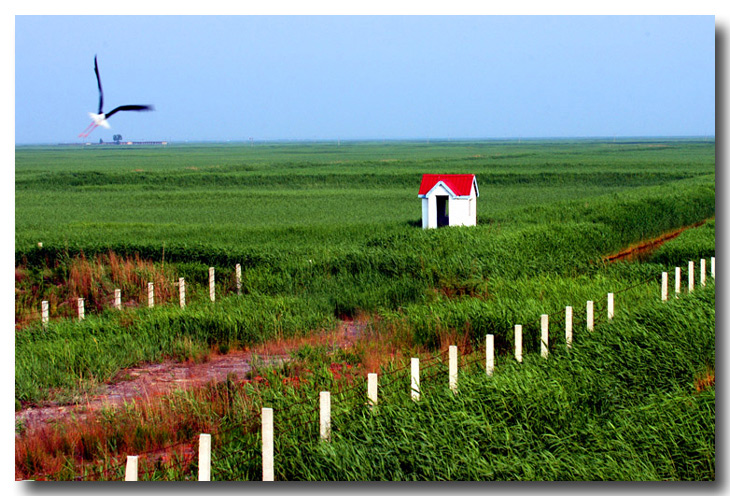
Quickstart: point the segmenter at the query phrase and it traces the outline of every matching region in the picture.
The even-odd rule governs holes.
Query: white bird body
[[[92,120],[94,125],[97,126],[101,126],[110,129],[110,125],[106,119],[106,115],[102,113],[100,114],[96,114],[89,112],[88,114],[89,116]]]

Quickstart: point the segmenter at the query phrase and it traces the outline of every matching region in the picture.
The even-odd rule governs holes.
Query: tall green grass
[[[293,355],[296,360],[278,368],[257,369],[257,382],[238,383],[235,378],[209,387],[202,396],[194,392],[181,392],[169,400],[173,408],[188,411],[189,419],[176,419],[186,426],[205,424],[213,434],[213,480],[261,480],[260,407],[267,406],[275,409],[275,471],[277,480],[715,480],[714,307],[714,283],[711,279],[706,287],[667,302],[642,300],[631,312],[619,312],[613,321],[599,323],[594,332],[576,328],[572,349],[557,347],[546,360],[531,352],[518,364],[509,353],[498,353],[494,376],[486,376],[482,350],[463,358],[459,371],[459,392],[455,396],[447,387],[447,365],[439,359],[421,356],[421,399],[417,404],[410,399],[408,368],[383,367],[379,375],[379,403],[372,411],[365,406],[365,377],[348,365],[361,359],[347,350],[305,347]],[[195,480],[197,458],[174,460],[171,465],[150,462],[145,454],[141,458],[142,480]],[[124,460],[74,468],[73,453],[54,478],[95,477],[122,479]],[[333,432],[331,444],[318,441],[318,392],[325,390],[333,392]],[[104,425],[134,418],[135,410],[105,411]],[[173,437],[178,441],[198,436],[195,430]],[[136,441],[142,451],[146,445],[144,428]],[[115,453],[113,440],[109,440],[110,457]],[[148,436],[163,435],[152,430]]]
[[[527,206],[537,208],[560,201],[585,200],[643,187],[669,185],[682,181],[701,181],[714,184],[714,144],[687,140],[613,143],[589,141],[517,142],[392,143],[353,143],[340,147],[329,144],[274,144],[251,147],[227,145],[173,146],[158,149],[122,148],[17,148],[16,153],[16,258],[26,255],[40,242],[57,249],[88,250],[98,245],[139,247],[142,251],[178,246],[197,251],[200,244],[212,253],[217,248],[232,251],[279,248],[314,254],[324,246],[351,248],[366,242],[373,234],[409,232],[420,219],[420,201],[415,197],[422,173],[476,172],[481,194],[478,210],[480,223],[507,222]]]
[[[695,229],[690,229],[683,232],[674,240],[661,246],[649,259],[653,262],[684,267],[689,260],[696,260],[702,257],[710,257],[715,255],[715,220],[713,219],[703,225]],[[707,273],[709,274],[710,267],[708,259],[707,264]],[[699,270],[699,265],[697,262],[697,270]]]
[[[199,302],[182,309],[172,306],[121,312],[110,310],[99,316],[90,316],[82,321],[67,321],[50,322],[45,329],[39,325],[15,334],[15,388],[16,400],[26,403],[48,399],[52,390],[69,400],[80,391],[91,390],[99,384],[111,380],[121,369],[143,362],[152,362],[168,358],[184,361],[189,359],[199,361],[206,355],[211,345],[223,347],[248,346],[272,339],[303,335],[312,331],[329,329],[335,324],[330,310],[321,301],[281,296],[252,295],[243,297],[233,296],[210,303]]]
[[[138,361],[185,355],[185,347],[198,350],[220,340],[243,343],[260,340],[279,332],[300,332],[332,324],[333,317],[351,316],[363,311],[384,315],[385,324],[407,328],[414,345],[439,346],[441,334],[463,333],[467,326],[475,343],[489,331],[498,334],[500,347],[510,346],[505,329],[511,320],[525,321],[572,303],[577,316],[586,299],[596,299],[660,271],[643,268],[604,271],[603,257],[634,242],[715,216],[714,143],[677,141],[610,144],[601,142],[441,143],[432,148],[421,144],[351,144],[341,150],[331,144],[253,147],[172,147],[168,149],[18,149],[16,157],[16,266],[27,267],[28,283],[43,300],[47,271],[62,274],[74,257],[114,254],[154,261],[173,279],[185,276],[192,301],[205,292],[208,266],[214,266],[220,282],[229,281],[234,265],[242,264],[244,297],[195,309],[160,308],[134,313],[127,330],[114,311],[80,322],[53,323],[51,332],[21,331],[16,341],[16,396],[24,402],[46,397],[48,388],[73,389],[81,380],[105,381],[114,371]],[[418,174],[435,171],[475,171],[481,180],[478,226],[424,231],[419,226],[420,205],[416,195]],[[694,255],[714,254],[714,223],[711,242],[706,239]],[[138,341],[145,352],[116,352]],[[282,325],[270,318],[281,313],[293,316]],[[38,369],[49,362],[54,370],[44,379]],[[107,360],[90,355],[96,349]],[[269,180],[266,191],[256,186]],[[67,340],[66,335],[89,335]]]
[[[674,301],[645,303],[630,316],[617,316],[614,321],[597,326],[595,333],[580,332],[570,352],[556,351],[546,360],[532,353],[520,365],[508,355],[498,355],[495,376],[489,377],[484,373],[483,356],[459,371],[459,392],[455,396],[447,387],[445,365],[433,376],[434,368],[422,373],[420,402],[410,400],[408,371],[393,383],[386,371],[380,378],[379,403],[372,412],[364,406],[364,389],[349,400],[333,396],[333,442],[318,442],[316,392],[322,384],[312,384],[305,392],[311,400],[302,407],[296,397],[285,400],[290,391],[273,386],[262,393],[261,405],[275,406],[275,471],[277,480],[715,480],[715,388],[697,390],[697,379],[708,372],[714,373],[714,284]],[[261,479],[260,442],[255,429],[251,434],[229,434],[214,442],[213,477],[219,480]]]

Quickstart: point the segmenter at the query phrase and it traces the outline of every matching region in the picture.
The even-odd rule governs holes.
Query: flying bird
[[[86,137],[97,127],[101,126],[107,128],[111,128],[107,121],[114,113],[121,111],[150,111],[155,109],[152,105],[125,105],[119,106],[107,113],[104,113],[103,108],[103,92],[100,79],[96,55],[95,54],[94,63],[94,69],[97,81],[99,93],[99,102],[98,113],[96,114],[89,112],[89,115],[93,122],[78,136],[80,137]]]

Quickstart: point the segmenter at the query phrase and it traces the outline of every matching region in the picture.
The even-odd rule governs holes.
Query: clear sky
[[[160,140],[393,139],[657,136],[715,136],[715,18],[711,16],[105,16],[15,16],[15,143],[83,142],[77,135],[90,123],[87,113],[97,109],[98,97],[92,59],[98,54],[107,111],[121,104],[154,104],[157,110],[151,113],[121,112],[110,118],[111,129],[96,128],[89,140],[111,140],[115,133],[132,140]]]

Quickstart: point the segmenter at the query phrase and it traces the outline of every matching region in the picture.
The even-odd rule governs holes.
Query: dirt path
[[[231,351],[224,355],[215,353],[209,355],[208,360],[202,363],[182,363],[169,360],[161,363],[147,364],[121,370],[113,380],[101,386],[95,395],[87,397],[83,403],[68,405],[51,404],[47,406],[26,408],[15,413],[16,424],[21,421],[27,429],[38,425],[71,417],[82,418],[88,413],[106,407],[120,406],[124,403],[166,394],[176,390],[183,390],[202,386],[208,383],[225,381],[230,374],[235,374],[241,381],[252,369],[252,360],[263,365],[278,365],[289,359],[289,353],[304,344],[333,344],[344,349],[353,345],[359,338],[368,323],[365,318],[359,318],[355,320],[342,320],[334,331],[301,338],[294,338],[270,342],[255,346],[248,350],[239,350]]]
[[[688,229],[698,227],[706,223],[707,219],[691,225],[683,227],[663,234],[655,238],[649,240],[645,240],[635,245],[629,247],[616,254],[605,257],[604,260],[612,262],[631,260],[647,255],[658,249],[663,244],[677,237],[683,232]]]

